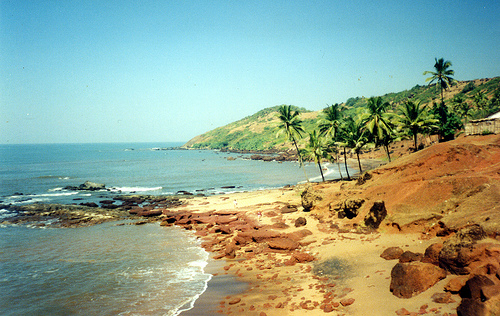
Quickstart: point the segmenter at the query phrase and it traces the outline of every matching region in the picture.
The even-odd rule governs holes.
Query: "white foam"
[[[0,219],[8,218],[14,216],[15,214],[15,213],[10,211],[6,209],[0,209]]]
[[[161,190],[164,188],[160,186],[157,187],[115,187],[110,189],[111,191],[128,192],[139,192],[156,191]]]

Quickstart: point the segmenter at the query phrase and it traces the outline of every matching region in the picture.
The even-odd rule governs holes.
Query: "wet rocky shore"
[[[78,205],[74,204],[49,204],[37,203],[22,205],[0,205],[0,209],[6,210],[13,215],[4,219],[0,224],[6,225],[11,224],[16,224],[33,225],[39,227],[49,226],[52,227],[74,227],[89,226],[111,221],[130,219],[140,220],[138,223],[144,223],[148,221],[156,221],[156,217],[162,214],[166,208],[175,207],[182,204],[178,196],[128,195],[130,196],[118,196],[111,199],[101,200],[98,204],[94,202],[86,202]]]

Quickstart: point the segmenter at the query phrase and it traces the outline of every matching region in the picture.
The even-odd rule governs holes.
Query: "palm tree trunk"
[[[302,160],[298,146],[295,139],[293,137],[292,139],[294,144],[297,151],[297,155],[298,155],[299,162],[302,168],[307,182],[309,182],[309,179],[306,173],[304,165],[302,161]]]
[[[356,153],[358,162],[358,166],[360,171],[360,176],[362,173],[362,169],[360,161],[359,153],[357,150]]]
[[[391,158],[390,156],[389,149],[388,145],[384,145],[384,149],[385,148],[389,163],[390,161],[391,163]]]
[[[340,166],[339,157],[338,151],[337,150],[336,156],[336,160],[339,172],[340,178],[341,176],[341,181],[343,181],[343,178]]]
[[[351,180],[348,170],[347,162],[346,151],[346,147],[344,147],[344,160],[345,168],[347,175],[347,177],[349,181]]]
[[[415,152],[418,150],[417,145],[417,134],[414,134],[413,136],[414,140]]]
[[[325,180],[322,170],[322,168],[320,163],[318,160],[318,164],[317,162],[321,175],[323,183]]]

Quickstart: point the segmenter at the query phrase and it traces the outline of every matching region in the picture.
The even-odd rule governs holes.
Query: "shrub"
[[[474,90],[476,86],[475,85],[473,81],[469,82],[462,90],[461,93],[465,93],[464,94],[473,90]]]

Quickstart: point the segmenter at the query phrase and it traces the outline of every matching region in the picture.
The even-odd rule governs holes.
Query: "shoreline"
[[[403,308],[411,312],[418,312],[425,304],[439,315],[453,315],[460,301],[459,295],[452,295],[453,303],[441,304],[433,302],[431,296],[435,293],[443,290],[450,277],[443,280],[431,289],[410,299],[399,299],[389,291],[391,269],[398,261],[381,259],[380,254],[389,247],[398,246],[405,250],[422,252],[432,243],[442,241],[440,237],[422,239],[420,234],[402,234],[390,232],[358,232],[329,227],[323,222],[300,210],[294,212],[278,214],[283,205],[300,204],[300,191],[304,186],[290,188],[192,198],[177,211],[201,214],[207,212],[218,213],[217,217],[230,216],[236,216],[256,221],[261,229],[272,228],[282,234],[292,234],[307,230],[312,232],[299,240],[300,245],[296,250],[264,249],[261,244],[237,245],[234,258],[227,258],[227,245],[221,241],[229,238],[213,229],[206,230],[194,225],[190,227],[201,240],[205,249],[210,252],[212,262],[206,267],[214,276],[205,292],[196,301],[192,310],[182,312],[180,316],[206,315],[209,310],[215,313],[207,315],[233,314],[256,315],[322,315],[326,312],[334,312],[349,315],[390,315]],[[315,260],[288,264],[294,254],[311,255]],[[307,224],[296,229],[293,223],[300,217],[306,217]],[[342,186],[339,183],[317,185]],[[263,213],[260,221],[256,220],[259,212]],[[335,266],[333,270],[324,269],[329,266]],[[237,207],[232,203],[237,200]]]

